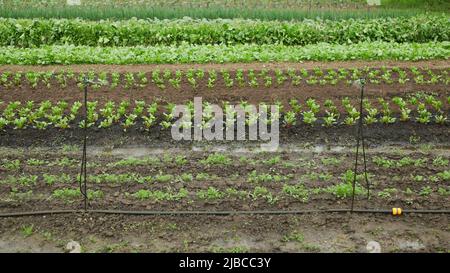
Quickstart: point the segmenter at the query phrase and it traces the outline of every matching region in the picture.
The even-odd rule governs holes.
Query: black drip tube
[[[338,209],[308,210],[264,210],[242,211],[237,210],[221,211],[167,211],[145,210],[94,210],[88,210],[87,211],[83,210],[54,210],[32,211],[18,212],[0,213],[0,217],[14,217],[31,216],[46,215],[65,214],[82,213],[105,214],[134,215],[215,215],[219,216],[236,215],[292,215],[297,214],[320,213],[362,213],[385,214],[392,214],[393,210],[379,209]],[[421,209],[415,210],[403,210],[402,214],[450,214],[450,209],[439,210]]]

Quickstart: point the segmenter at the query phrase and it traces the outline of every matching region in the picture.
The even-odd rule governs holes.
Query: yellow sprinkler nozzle
[[[392,208],[392,214],[395,216],[400,216],[402,213],[402,209],[400,208]]]

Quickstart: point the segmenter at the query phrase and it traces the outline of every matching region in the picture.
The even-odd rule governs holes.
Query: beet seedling
[[[288,111],[284,116],[284,122],[285,126],[289,128],[290,127],[294,125],[296,125],[296,113],[292,111]]]
[[[249,70],[248,73],[249,82],[248,83],[250,87],[255,88],[259,86],[258,80],[253,70]]]
[[[112,72],[114,73],[111,73],[111,85],[110,85],[112,89],[116,88],[118,86],[120,79],[120,74],[116,72]]]
[[[287,184],[283,185],[282,192],[289,196],[299,200],[300,201],[304,203],[308,202],[310,193],[306,187],[301,183],[299,183],[295,185],[289,185]]]
[[[139,84],[138,84],[140,88],[144,88],[148,84],[148,80],[145,72],[138,72],[138,74],[137,75]]]
[[[209,76],[207,86],[209,88],[213,88],[217,79],[217,72],[214,70],[210,70],[208,73]]]

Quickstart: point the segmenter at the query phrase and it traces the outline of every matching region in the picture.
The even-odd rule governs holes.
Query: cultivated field
[[[28,0],[37,10],[64,11],[63,15],[37,19],[19,8],[0,11],[0,74],[0,252],[62,252],[70,240],[78,241],[85,252],[367,252],[368,241],[379,241],[382,252],[448,252],[450,239],[448,216],[450,208],[450,67],[448,62],[450,26],[448,13],[426,13],[416,9],[388,8],[360,11],[351,19],[352,9],[365,7],[363,1],[291,1],[261,7],[261,11],[248,16],[230,12],[239,5],[210,0],[212,6],[203,6],[204,1],[191,1],[189,6],[180,5],[176,14],[163,13],[164,1],[158,1],[162,16],[158,19],[143,15],[159,11],[140,9],[128,1],[102,1],[111,7],[110,13],[93,13],[101,5],[97,0],[85,3],[91,12],[81,19],[73,19],[73,12],[60,1],[51,1],[49,8]],[[279,120],[279,148],[275,151],[260,151],[261,140],[229,141],[225,140],[174,140],[171,129],[178,119],[173,113],[174,106],[183,104],[194,114],[194,97],[202,97],[200,128],[207,128],[214,119],[213,105],[218,105],[233,117],[231,123],[224,122],[223,127],[235,129],[239,115],[227,106],[238,105],[245,109],[253,105],[265,108],[275,105],[280,114],[270,113],[267,126]],[[356,133],[360,120],[365,134],[368,185],[363,174],[362,155],[354,184]],[[83,188],[80,172],[83,138],[87,131],[87,192]],[[224,20],[201,14],[212,9],[222,13],[230,11]],[[246,115],[245,128],[261,123],[257,115]],[[133,16],[116,17],[112,2]],[[194,20],[179,15],[187,10],[199,10]],[[360,113],[360,79],[366,81]],[[28,216],[8,215],[40,211],[54,212]],[[392,207],[406,211],[400,216],[391,215]],[[303,19],[315,12],[324,18]],[[184,126],[193,131],[196,122],[187,122]],[[84,211],[84,193],[87,197],[89,213]],[[351,206],[353,196],[356,213],[346,212]],[[84,104],[84,87],[88,88],[86,108]]]

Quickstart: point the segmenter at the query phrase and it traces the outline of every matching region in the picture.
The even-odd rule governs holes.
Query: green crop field
[[[365,0],[276,0],[275,1],[261,0],[231,1],[227,0],[203,1],[173,1],[155,0],[123,1],[111,0],[107,1],[89,0],[82,0],[80,6],[69,6],[65,0],[49,0],[45,1],[33,0],[22,1],[18,0],[2,0],[0,8],[0,16],[14,18],[81,18],[95,20],[111,18],[116,19],[129,19],[133,17],[144,19],[148,18],[169,19],[182,18],[186,16],[199,19],[238,18],[269,20],[296,20],[321,18],[333,20],[355,18],[404,17],[408,17],[431,12],[436,13],[449,12],[450,4],[444,0],[393,1],[382,0],[382,5],[378,7],[367,7]]]

